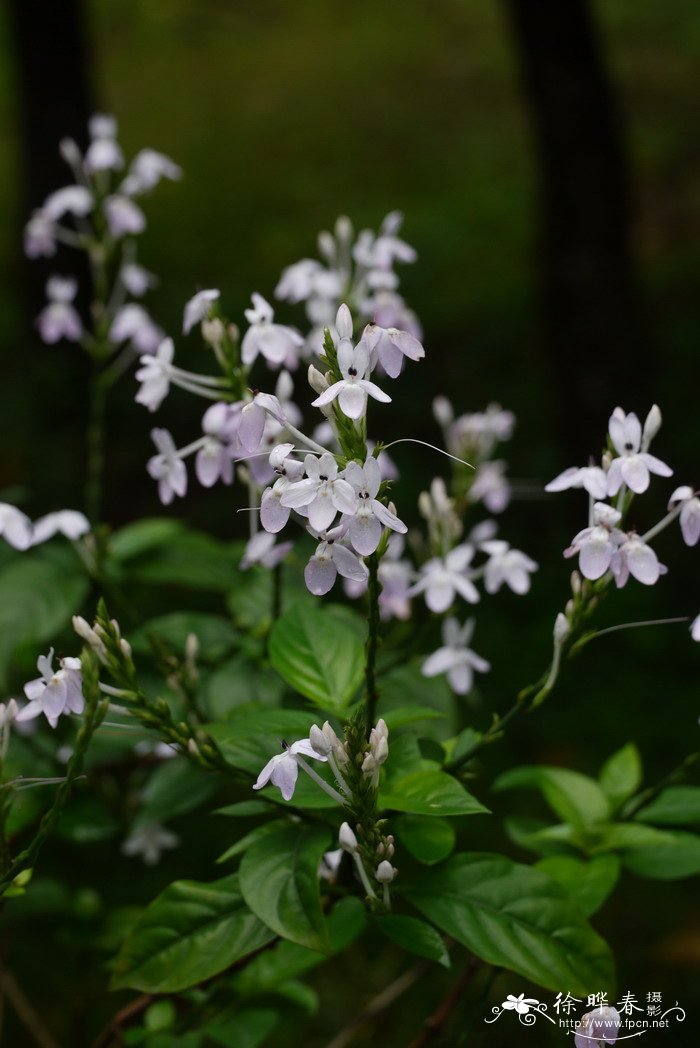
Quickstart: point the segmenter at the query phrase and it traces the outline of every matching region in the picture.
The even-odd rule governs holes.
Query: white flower
[[[480,594],[466,573],[475,551],[471,545],[463,544],[453,549],[444,557],[433,558],[421,567],[421,578],[409,589],[409,597],[424,592],[428,609],[436,613],[444,612],[450,607],[458,592],[468,603],[478,603]]]
[[[630,574],[644,585],[652,585],[656,583],[661,575],[667,573],[667,568],[659,563],[657,556],[653,549],[634,534],[630,534],[613,554],[610,566],[618,588],[624,586],[628,579]]]
[[[91,173],[106,170],[120,170],[124,164],[123,154],[116,139],[117,128],[116,121],[111,116],[96,114],[89,120],[89,129],[92,140],[85,155],[84,163],[85,171]]]
[[[379,233],[376,237],[370,230],[364,230],[359,235],[353,251],[354,258],[361,265],[369,269],[389,269],[395,261],[410,263],[414,262],[417,257],[415,249],[397,236],[404,217],[400,211],[393,211],[386,215],[381,225]]]
[[[182,169],[168,157],[152,149],[142,149],[132,160],[127,176],[121,186],[121,191],[130,196],[138,195],[151,189],[163,178],[178,180],[182,175]]]
[[[273,756],[260,773],[252,789],[259,790],[270,782],[279,789],[284,800],[289,801],[293,795],[298,775],[298,765],[295,754],[299,754],[313,758],[319,761],[326,761],[326,757],[320,755],[316,752],[308,739],[303,739],[286,746],[283,753]]]
[[[494,513],[501,513],[507,508],[511,495],[511,487],[505,476],[506,464],[504,460],[492,460],[484,463],[477,468],[475,476],[469,491],[469,499],[476,502],[482,501],[489,512]]]
[[[340,845],[343,850],[351,854],[357,853],[358,845],[357,837],[347,822],[343,822],[339,830],[338,839]]]
[[[106,198],[103,206],[110,233],[116,240],[126,235],[137,235],[144,231],[146,224],[145,216],[141,208],[126,196],[113,195]]]
[[[292,542],[286,542],[275,545],[275,536],[265,531],[256,533],[248,542],[239,566],[243,570],[247,570],[250,566],[258,564],[271,569],[277,566],[287,555],[293,546]]]
[[[93,209],[93,197],[88,189],[79,185],[70,185],[53,192],[46,199],[41,210],[44,217],[50,221],[55,222],[62,218],[65,214],[69,213],[79,217],[85,217]]]
[[[154,354],[164,339],[164,334],[161,328],[157,326],[148,313],[142,306],[135,303],[128,303],[117,309],[109,331],[109,340],[116,344],[127,341],[132,342],[135,348],[142,354]]]
[[[186,336],[195,325],[199,323],[210,315],[211,306],[213,302],[219,299],[221,292],[217,289],[206,289],[198,292],[186,303],[183,316],[183,332]]]
[[[259,293],[252,293],[253,308],[245,310],[245,315],[250,325],[241,343],[241,359],[244,364],[251,365],[260,353],[271,367],[279,367],[283,365],[292,371],[297,366],[299,351],[305,342],[302,336],[293,328],[273,323],[274,311],[268,302]]]
[[[545,486],[545,491],[552,493],[574,488],[583,488],[596,500],[604,499],[607,495],[607,475],[601,467],[595,466],[571,467],[565,470]]]
[[[306,509],[311,527],[318,532],[324,531],[330,526],[338,512],[349,515],[354,515],[357,508],[357,498],[353,487],[339,474],[336,460],[329,451],[320,456],[310,454],[305,457],[304,464],[306,478],[291,484],[281,495],[280,502],[283,507],[297,509]]]
[[[607,479],[609,496],[615,496],[624,483],[636,494],[646,491],[650,482],[650,473],[668,477],[672,475],[672,470],[664,463],[645,451],[641,451],[642,439],[642,426],[635,413],[625,414],[623,409],[618,407],[614,411],[609,421],[609,436],[618,455],[611,463]]]
[[[361,418],[365,412],[368,395],[383,403],[391,403],[391,398],[372,382],[366,378],[370,369],[370,353],[366,342],[360,341],[354,349],[347,332],[348,326],[343,317],[342,311],[345,307],[341,306],[336,322],[336,326],[341,336],[337,351],[338,364],[344,379],[333,384],[312,402],[312,406],[321,407],[329,405],[337,398],[340,408],[346,416],[354,420]],[[350,332],[352,323],[350,319]]]
[[[594,580],[602,577],[610,567],[613,555],[625,539],[625,534],[614,526],[621,520],[621,514],[605,503],[594,503],[593,512],[594,524],[578,533],[570,546],[563,552],[566,558],[579,554],[579,569],[587,579]]]
[[[682,502],[683,506],[680,513],[679,521],[684,541],[689,546],[695,546],[700,538],[700,499],[695,491],[689,486],[681,486],[674,491],[669,502],[669,510],[676,504]]]
[[[25,254],[31,259],[42,257],[52,257],[56,252],[56,243],[54,235],[54,223],[46,217],[42,211],[36,209],[24,229],[23,241]]]
[[[140,297],[157,284],[157,278],[143,267],[136,263],[128,262],[122,265],[120,272],[120,278],[123,285],[128,292],[136,297]]]
[[[482,673],[488,672],[491,668],[489,663],[470,649],[468,645],[473,634],[475,619],[469,619],[461,628],[456,618],[449,617],[445,620],[442,627],[443,646],[430,655],[422,666],[422,675],[430,677],[446,673],[451,687],[455,693],[465,695],[471,690],[473,679],[473,670]]]
[[[294,482],[300,480],[304,473],[304,464],[289,457],[294,448],[292,443],[283,443],[274,448],[269,457],[269,464],[277,475],[277,479],[272,487],[265,488],[261,501],[261,522],[264,529],[273,534],[277,533],[286,525],[291,512],[290,508],[282,504],[282,497]]]
[[[340,741],[329,721],[325,721],[321,729],[315,724],[311,726],[309,734],[310,742],[318,754],[327,757],[332,754],[339,765],[345,765],[348,761],[347,751],[344,743]]]
[[[154,355],[147,355],[140,358],[141,367],[137,370],[135,376],[142,384],[135,397],[136,402],[145,405],[152,413],[159,407],[168,394],[172,375],[172,365],[174,354],[174,345],[172,339],[166,338],[160,344]]]
[[[379,599],[381,617],[385,619],[394,617],[403,621],[411,617],[411,602],[409,594],[412,576],[412,569],[410,561],[401,559],[405,542],[400,534],[394,533],[390,537],[386,553],[380,562],[378,573],[382,588]]]
[[[83,513],[73,510],[63,510],[47,514],[40,518],[34,523],[32,544],[36,545],[52,538],[55,534],[59,533],[74,541],[91,530],[89,522]]]
[[[538,569],[538,564],[521,551],[509,547],[508,543],[501,540],[489,540],[481,544],[481,548],[489,557],[485,570],[485,590],[491,594],[496,593],[504,582],[515,594],[523,595],[530,590],[530,574]]]
[[[0,533],[9,545],[18,550],[23,551],[29,548],[33,541],[33,529],[31,520],[21,511],[10,504],[0,503]]]
[[[318,874],[320,878],[334,884],[336,880],[342,858],[344,853],[342,847],[334,850],[324,853],[320,862]]]
[[[30,700],[17,715],[17,721],[21,722],[32,719],[43,713],[47,718],[51,727],[55,728],[60,716],[67,712],[82,713],[84,706],[82,691],[81,664],[79,658],[64,658],[59,660],[60,669],[54,673],[53,666],[54,652],[52,648],[46,656],[40,656],[36,663],[41,676],[24,685],[25,696]]]
[[[157,480],[160,500],[165,505],[171,503],[175,495],[182,497],[186,494],[187,484],[187,471],[184,463],[178,454],[177,449],[170,433],[164,429],[156,428],[151,431],[151,436],[159,453],[148,460],[147,470],[151,477]]]
[[[135,827],[123,843],[121,850],[125,856],[140,856],[147,865],[152,866],[157,864],[163,851],[176,848],[180,842],[180,838],[157,822],[142,823]]]
[[[331,590],[338,574],[345,578],[357,581],[367,581],[368,570],[362,561],[340,541],[345,536],[346,530],[345,526],[341,525],[328,531],[314,532],[321,541],[305,567],[304,576],[307,587],[313,595],[322,596]]]
[[[446,428],[446,437],[449,450],[458,455],[466,453],[484,459],[489,457],[497,443],[505,442],[511,438],[515,423],[515,417],[512,412],[502,409],[498,403],[491,403],[484,412],[464,414],[458,418]]]
[[[371,354],[376,354],[386,374],[391,378],[395,378],[400,374],[403,364],[404,357],[414,361],[422,360],[425,356],[425,351],[418,339],[408,332],[399,330],[395,327],[385,328],[375,323],[369,323],[364,329],[362,340],[367,346]]]
[[[377,459],[370,455],[362,468],[357,462],[350,462],[344,472],[347,480],[355,490],[357,497],[357,509],[348,525],[348,536],[355,550],[362,556],[367,556],[377,550],[384,526],[404,535],[407,531],[407,527],[395,514],[377,499],[381,483],[381,471]]]
[[[690,629],[691,636],[694,641],[700,642],[700,614],[692,621]]]
[[[54,275],[47,281],[46,290],[49,302],[37,319],[37,326],[42,340],[49,344],[54,344],[62,339],[75,342],[79,341],[83,331],[81,319],[72,303],[77,292],[77,281],[71,278],[63,278]]]

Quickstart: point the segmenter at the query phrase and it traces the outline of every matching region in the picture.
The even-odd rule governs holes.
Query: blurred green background
[[[253,289],[270,296],[283,265],[315,252],[315,234],[344,212],[359,226],[374,226],[394,207],[406,213],[404,235],[419,251],[419,264],[403,269],[403,290],[424,325],[427,361],[397,382],[381,436],[437,437],[429,406],[436,393],[447,392],[458,410],[479,410],[493,399],[514,410],[519,422],[509,454],[512,476],[535,488],[571,463],[574,448],[598,452],[607,415],[617,403],[643,414],[656,399],[666,420],[654,450],[675,467],[678,483],[698,483],[700,136],[697,108],[700,50],[700,9],[688,0],[606,0],[588,8],[617,114],[632,217],[628,227],[635,312],[625,342],[591,342],[582,354],[580,334],[548,328],[543,220],[548,184],[536,133],[538,112],[521,74],[525,54],[510,5],[487,0],[386,3],[266,0],[254,5],[221,0],[86,0],[83,7],[90,106],[116,114],[127,154],[148,145],[171,155],[186,171],[182,183],[164,186],[146,202],[149,228],[142,240],[141,261],[162,279],[148,306],[167,331],[178,334],[183,303],[199,287],[221,287],[228,316],[239,321]],[[0,19],[0,337],[5,371],[0,390],[0,485],[33,514],[81,502],[86,377],[74,346],[43,347],[32,330],[32,312],[40,308],[36,282],[21,257],[21,234],[36,177],[23,163],[22,57],[17,44],[17,0]],[[486,758],[488,778],[513,761],[563,763],[592,774],[609,754],[636,736],[652,783],[696,745],[698,655],[681,626],[601,639],[566,675],[559,695]],[[474,718],[483,723],[490,708],[505,709],[516,690],[539,673],[546,659],[551,621],[566,597],[569,566],[559,553],[584,522],[585,502],[577,492],[549,501],[535,492],[512,503],[502,534],[543,566],[527,601],[501,594],[478,610],[477,649],[495,665]],[[619,951],[623,989],[664,989],[690,1005],[700,963],[700,912],[694,883],[656,885],[627,877],[625,886],[595,921]],[[108,518],[115,524],[162,511],[144,468],[153,418],[133,402],[134,385],[127,378],[110,409]],[[697,563],[673,531],[659,541],[659,553],[671,571],[651,593],[632,583],[603,613],[612,622],[699,612]],[[66,983],[48,972],[63,957],[80,984],[80,947],[50,924],[37,927],[40,947],[17,946],[19,976],[29,995],[46,996],[50,1013],[60,1014]],[[110,886],[123,902],[139,903],[176,876],[208,876],[216,847],[204,840],[171,856],[145,881]],[[239,533],[234,493],[193,488],[192,495],[170,511],[226,537]],[[372,995],[360,962],[346,972],[348,999],[325,1006],[321,1019],[309,1022],[309,1045],[324,1044],[335,1021]],[[197,430],[199,407],[176,390],[156,418],[184,445]],[[439,467],[434,458],[396,449],[408,480],[398,499],[409,518],[415,495]],[[89,1032],[111,1011],[101,974],[91,975],[89,1006],[77,985],[71,1010]],[[87,850],[74,854],[76,886],[101,892],[104,856]],[[402,1018],[403,1036],[435,1003],[427,987],[424,1001],[417,993]],[[649,498],[641,528],[660,516],[672,486],[661,480]],[[203,365],[193,339],[180,350],[187,367]],[[36,89],[60,97],[64,84],[48,80]],[[284,306],[278,318],[300,323],[301,315]],[[608,379],[587,384],[592,368]]]

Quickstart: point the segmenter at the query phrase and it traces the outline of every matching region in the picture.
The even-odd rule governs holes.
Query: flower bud
[[[15,719],[19,711],[18,705],[15,699],[11,698],[7,703],[0,703],[0,729],[10,725]]]
[[[555,643],[561,645],[570,632],[570,624],[566,616],[561,612],[557,614],[555,621],[553,634]]]
[[[440,426],[445,427],[449,426],[452,422],[454,418],[454,414],[452,406],[449,400],[444,396],[438,396],[433,401],[433,416]]]
[[[119,644],[122,654],[129,660],[132,656],[132,649],[130,643],[124,638],[120,638]]]
[[[389,861],[383,860],[378,866],[375,873],[376,879],[382,884],[387,884],[393,881],[398,871],[393,867]]]
[[[230,323],[227,328],[228,337],[232,342],[237,343],[240,337],[240,331],[238,327],[235,323]]]
[[[355,834],[347,822],[343,822],[340,827],[338,839],[342,849],[350,853],[356,853],[358,845],[357,839]]]
[[[214,349],[220,348],[221,343],[225,335],[225,327],[223,321],[217,317],[212,318],[205,318],[201,324],[201,333],[205,342]]]
[[[320,395],[328,388],[329,384],[324,375],[312,364],[308,367],[308,381],[313,391]]]
[[[654,404],[648,414],[644,424],[641,443],[641,451],[645,453],[661,427],[662,421],[662,416],[658,405]]]
[[[200,649],[200,644],[198,636],[192,632],[187,635],[185,643],[185,657],[189,663],[193,663],[196,659]]]
[[[333,236],[327,231],[321,231],[318,236],[318,248],[319,252],[325,260],[333,263],[335,259],[336,247]]]
[[[570,578],[572,593],[576,596],[580,595],[582,586],[582,582],[580,573],[575,569],[571,574],[571,580]]]
[[[565,616],[573,616],[575,609],[575,603],[571,597],[567,602],[565,606]]]
[[[309,733],[309,740],[313,748],[319,755],[327,757],[330,753],[332,749],[330,742],[320,727],[315,724],[311,726]]]
[[[343,215],[336,220],[335,229],[335,233],[337,240],[343,243],[349,243],[353,238],[353,234],[354,234],[352,222],[347,216]]]
[[[59,144],[59,151],[62,158],[69,166],[74,167],[78,166],[82,163],[82,158],[80,150],[76,142],[71,137],[66,137],[61,140]]]

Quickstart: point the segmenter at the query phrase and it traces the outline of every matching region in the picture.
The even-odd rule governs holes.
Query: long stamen
[[[381,450],[386,450],[398,444],[405,443],[412,443],[424,446],[430,448],[438,453],[472,469],[476,470],[476,466],[428,442],[414,438],[399,438],[382,447]]]
[[[342,806],[346,804],[346,799],[320,776],[315,771],[298,753],[294,753],[294,758],[302,769],[331,797]]]

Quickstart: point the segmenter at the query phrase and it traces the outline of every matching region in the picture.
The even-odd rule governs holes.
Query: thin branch
[[[421,963],[405,972],[386,987],[357,1015],[327,1044],[324,1048],[345,1048],[353,1039],[357,1031],[364,1025],[375,1018],[389,1007],[424,975],[429,968],[429,964]]]
[[[58,1044],[53,1038],[51,1034],[47,1031],[11,972],[4,968],[0,968],[0,991],[6,998],[18,1017],[34,1039],[38,1048],[58,1048]]]
[[[439,1036],[460,1002],[475,973],[482,964],[478,958],[472,957],[459,977],[434,1013],[425,1020],[422,1031],[412,1041],[409,1048],[424,1048]]]

